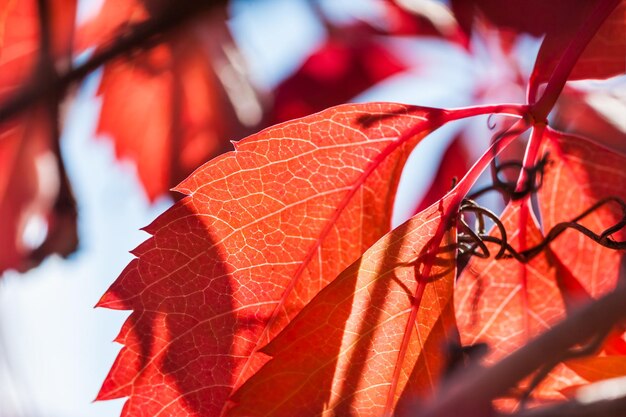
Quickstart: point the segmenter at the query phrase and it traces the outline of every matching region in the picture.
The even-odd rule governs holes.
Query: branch
[[[626,309],[623,304],[626,297],[626,284],[620,283],[616,289],[573,314],[546,332],[492,366],[485,368],[476,365],[458,375],[429,403],[423,407],[424,411],[418,414],[419,417],[450,417],[460,415],[471,417],[481,416],[488,409],[492,400],[503,395],[520,381],[538,369],[544,364],[559,360],[562,354],[572,347],[589,340],[599,333],[611,327],[618,322],[626,318]],[[624,266],[620,275],[624,275]]]
[[[581,402],[576,399],[559,403],[554,405],[528,410],[513,414],[501,415],[497,417],[618,417],[626,415],[626,396],[613,399],[607,399],[586,403]]]
[[[202,14],[227,4],[227,0],[197,1],[177,2],[173,1],[163,8],[163,12],[147,20],[131,26],[127,32],[118,36],[110,43],[99,48],[87,61],[60,74],[53,82],[37,77],[36,70],[32,82],[24,83],[20,90],[4,102],[0,108],[0,123],[23,111],[36,102],[50,96],[62,97],[69,87],[74,83],[81,80],[104,64],[139,48],[148,49],[154,47],[165,40],[164,35],[172,31]]]

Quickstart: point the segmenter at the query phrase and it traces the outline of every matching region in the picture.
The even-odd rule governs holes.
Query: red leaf
[[[44,219],[51,210],[57,193],[59,180],[54,157],[50,150],[49,123],[46,123],[45,111],[34,111],[28,116],[35,115],[39,117],[28,117],[32,120],[39,120],[39,123],[28,123],[26,116],[2,126],[0,137],[0,231],[0,249],[0,272],[9,269],[25,270],[32,266],[28,260],[31,253],[35,248],[30,246],[24,239],[24,230],[29,221],[36,217]],[[51,182],[48,187],[42,186],[46,181]]]
[[[99,133],[110,134],[114,140],[119,158],[129,158],[137,164],[138,173],[149,198],[153,200],[180,182],[202,163],[231,148],[229,141],[241,138],[246,131],[217,72],[229,78],[229,87],[246,100],[253,103],[256,97],[249,84],[243,93],[241,87],[246,82],[229,63],[222,50],[235,48],[222,15],[216,12],[187,25],[184,30],[174,33],[162,44],[140,54],[121,61],[114,61],[106,65],[99,93],[102,97],[102,108],[98,129]],[[132,24],[154,13],[153,7],[126,4],[118,10],[116,0],[109,0],[96,20],[86,26],[81,34],[82,43],[105,40],[98,30],[121,33]],[[218,64],[211,62],[217,56]],[[109,16],[115,24],[108,22]]]
[[[508,0],[504,2],[500,0],[452,0],[452,9],[460,24],[469,34],[477,17],[485,18],[492,24],[501,29],[508,29],[520,33],[528,33],[538,37],[552,31],[557,33],[568,25],[577,25],[582,19],[589,7],[599,0],[552,0],[548,1],[540,0]]]
[[[563,318],[569,309],[611,290],[617,281],[622,253],[605,248],[577,231],[567,230],[555,240],[542,253],[525,265],[513,259],[472,259],[460,277],[457,289],[457,318],[463,344],[472,344],[480,341],[487,342],[493,349],[488,361],[495,361],[525,344],[528,339],[546,330],[555,322]],[[545,137],[546,141],[543,151],[549,152],[552,163],[546,167],[544,181],[538,196],[544,233],[548,233],[556,224],[574,219],[602,198],[613,195],[624,198],[626,178],[622,168],[626,162],[625,157],[611,152],[589,141],[547,130]],[[520,209],[518,203],[510,203],[502,217],[502,221],[508,232],[509,243],[515,248],[519,248],[519,228],[525,224],[526,230],[525,247],[529,248],[541,242],[543,235],[532,219],[525,222],[520,217]],[[555,369],[534,393],[538,398],[549,399],[562,398],[560,391],[569,386],[587,382],[562,365]],[[623,217],[620,209],[610,206],[594,211],[579,222],[599,233],[612,226]],[[623,340],[614,338],[607,346],[611,351],[623,351]],[[623,240],[623,231],[614,235],[614,239]],[[609,177],[613,179],[610,183],[605,180]],[[495,251],[494,244],[488,244]]]
[[[235,117],[231,106],[226,100],[225,93],[203,53],[204,44],[195,40],[181,38],[168,45],[162,45],[135,59],[116,62],[106,67],[99,92],[103,102],[98,131],[113,136],[119,158],[130,158],[137,163],[139,176],[150,198],[154,199],[182,180],[200,164],[230,147],[228,141],[237,138]]]
[[[49,111],[42,107],[35,107],[14,120],[0,124],[0,231],[0,273],[7,269],[14,269],[24,271],[36,266],[47,256],[54,253],[67,256],[75,250],[78,242],[76,226],[76,210],[65,175],[61,168],[54,142],[55,138]],[[28,228],[32,232],[38,228],[39,239],[28,238]]]
[[[51,253],[67,255],[75,249],[77,242],[75,219],[75,208],[70,196],[59,195],[66,180],[60,169],[60,162],[55,151],[56,130],[51,122],[51,111],[39,103],[26,112],[0,126],[0,231],[0,273],[7,269],[15,269],[23,271],[35,266]],[[16,92],[38,74],[34,73],[39,56],[40,40],[37,1],[11,1],[0,4],[0,99],[5,99]],[[76,4],[75,0],[55,0],[50,9],[50,40],[54,62],[60,68],[70,63],[71,41]],[[26,228],[37,222],[48,229],[39,241],[29,240],[25,235]],[[61,206],[61,198],[70,198],[69,206]]]
[[[612,356],[595,356],[571,360],[566,362],[566,365],[582,377],[591,382],[595,382],[607,379],[626,376],[626,356],[610,355]]]
[[[622,153],[626,152],[626,121],[623,116],[626,105],[626,89],[620,94],[613,89],[606,88],[596,91],[592,90],[583,92],[570,88],[566,88],[559,98],[557,110],[554,116],[553,126],[559,130],[587,138]]]
[[[626,55],[626,2],[622,0],[612,13],[603,24],[587,46],[567,79],[576,80],[594,78],[606,78],[626,72],[626,63],[624,59]],[[577,34],[585,18],[590,15],[598,1],[584,1],[568,11],[563,13],[555,25],[549,29],[540,48],[530,80],[531,87],[547,82],[559,61],[563,52]],[[565,7],[571,7],[568,3]]]
[[[3,1],[0,6],[0,98],[4,99],[12,93],[26,81],[33,74],[39,51],[40,40],[37,2],[33,0],[24,0],[20,1]],[[76,0],[53,0],[50,6],[50,23],[52,52],[58,66],[66,67],[69,63],[71,48],[71,40],[76,8]]]
[[[229,395],[267,361],[267,355],[255,352],[277,334],[328,282],[354,261],[390,228],[391,209],[400,171],[409,152],[437,122],[438,111],[390,104],[345,105],[268,129],[237,143],[236,150],[205,164],[177,188],[188,195],[145,229],[154,236],[135,250],[136,257],[101,300],[100,306],[134,310],[117,340],[125,344],[99,395],[99,399],[130,397],[124,409],[124,416],[219,416]]]
[[[39,33],[37,23],[37,6],[35,1],[10,2],[6,1],[1,6],[0,35],[2,39],[0,54],[0,97],[4,99],[9,96],[31,75],[36,61],[39,42]]]
[[[407,69],[407,65],[391,52],[387,43],[372,36],[371,32],[359,26],[355,26],[332,32],[329,39],[306,60],[297,72],[277,87],[275,94],[274,112],[272,120],[276,123],[308,115],[337,104],[345,103],[363,91],[390,76]]]
[[[439,36],[444,37],[453,42],[458,42],[466,47],[468,40],[462,32],[450,10],[445,4],[434,1],[415,2],[411,1],[383,0],[379,4],[383,17],[383,22],[374,22],[380,25],[375,28],[382,27],[381,33],[396,35]]]
[[[597,144],[581,138],[551,131],[546,134],[549,140],[542,151],[547,152],[555,162],[547,167],[545,181],[538,194],[541,216],[544,230],[549,230],[558,223],[569,221],[579,215],[601,199],[614,195],[626,201],[626,174],[623,169],[626,164],[626,157],[608,150]],[[595,298],[614,288],[618,279],[620,261],[623,253],[602,246],[578,232],[569,229],[550,246],[555,254],[579,281],[588,293]],[[599,234],[623,218],[621,210],[616,204],[609,204],[593,212],[579,222]],[[626,234],[622,231],[613,235],[616,240],[624,240]]]
[[[523,264],[513,258],[496,260],[493,256],[500,249],[496,244],[486,243],[492,255],[487,259],[473,257],[460,276],[457,284],[455,298],[455,309],[462,345],[469,345],[482,342],[489,344],[490,352],[487,358],[487,363],[493,363],[522,346],[530,339],[550,328],[556,322],[564,318],[566,310],[566,302],[563,292],[569,285],[562,282],[562,277],[567,275],[549,249],[531,260],[528,264]],[[516,203],[510,203],[500,218],[508,233],[508,241],[514,249],[519,249],[519,226],[526,227],[526,247],[531,247],[541,242],[543,236],[532,218],[523,223],[520,218],[520,206]],[[551,373],[539,389],[534,391],[535,395],[545,398],[560,398],[559,389],[563,388],[563,383],[582,383],[572,371],[560,367]],[[495,229],[491,234],[500,237]]]
[[[313,416],[326,415],[372,417],[391,415],[399,401],[410,403],[417,397],[432,394],[446,362],[444,346],[450,340],[454,322],[452,295],[455,272],[454,250],[437,254],[437,247],[454,244],[454,236],[444,231],[450,214],[450,195],[383,237],[314,298],[288,326],[262,351],[273,358],[232,397],[236,405],[228,416]],[[425,253],[429,251],[439,259],[436,267]],[[414,410],[406,409],[393,415],[413,415]]]
[[[530,81],[532,89],[547,81],[555,68],[563,52],[579,31],[582,24],[593,11],[599,0],[511,0],[504,2],[497,0],[453,0],[452,5],[457,19],[466,32],[471,32],[476,16],[481,16],[500,29],[509,30],[515,33],[528,33],[538,37],[545,34]],[[593,78],[605,78],[624,73],[626,69],[624,58],[626,54],[626,2],[622,1],[620,5],[605,22],[586,49],[568,78],[574,80]]]
[[[129,28],[131,24],[143,21],[149,17],[149,13],[144,6],[145,1],[141,0],[106,0],[97,14],[91,19],[85,22],[78,28],[75,40],[75,45],[77,50],[82,51],[89,47],[100,46],[115,39],[116,34],[121,34],[126,32]]]

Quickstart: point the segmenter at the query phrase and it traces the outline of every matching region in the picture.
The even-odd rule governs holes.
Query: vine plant
[[[174,187],[183,197],[145,229],[152,236],[132,252],[136,256],[100,300],[97,306],[133,311],[116,339],[123,346],[98,395],[99,400],[126,398],[123,417],[389,416],[595,415],[626,413],[625,399],[580,404],[576,388],[589,389],[598,381],[626,375],[625,310],[622,259],[626,244],[626,156],[552,127],[550,116],[568,81],[624,75],[626,1],[575,2],[580,23],[547,31],[527,86],[526,102],[444,109],[389,103],[344,104],[281,123],[232,144],[235,150],[223,153],[226,145],[206,146],[194,94],[204,94],[213,105],[231,93],[218,86],[219,72],[198,65],[197,50],[217,50],[223,60],[232,50],[214,47],[217,36],[229,37],[203,20],[217,9],[222,30],[226,2],[137,2],[128,7],[106,0],[109,14],[129,14],[119,38],[101,44],[85,62],[62,70],[55,41],[58,9],[43,0],[36,3],[41,45],[33,81],[7,97],[0,109],[0,122],[44,106],[48,134],[58,139],[59,101],[72,84],[104,64],[102,132],[130,124],[138,108],[149,107],[155,118],[131,132],[125,129],[117,151],[134,155],[150,199],[186,175],[197,159],[215,156]],[[408,156],[427,134],[453,121],[487,115],[499,115],[506,122],[485,151],[444,196],[392,231],[391,213],[400,176]],[[52,251],[67,255],[76,245],[75,229],[68,250],[58,248],[57,221],[51,225],[51,242],[26,257],[0,257],[0,269],[31,267]],[[163,147],[158,163],[134,154],[136,137],[146,128]],[[76,212],[56,141],[52,142],[64,183],[54,210]],[[134,76],[168,93],[167,113],[159,103],[147,101]],[[480,204],[484,194],[498,192],[507,204],[501,215]],[[498,160],[507,146],[527,140],[522,160]],[[233,100],[227,114],[210,114],[211,121],[223,132],[238,109]],[[491,185],[476,189],[480,176],[491,167]],[[452,0],[452,7],[462,11],[467,4],[490,3]],[[151,176],[155,166],[167,166],[167,175]],[[104,18],[95,26],[101,31],[111,30]],[[101,42],[100,32],[80,36]],[[294,106],[277,113],[290,115],[299,108]],[[144,21],[132,21],[136,15],[148,16]],[[151,76],[166,73],[155,83]]]
[[[128,397],[123,416],[419,416],[486,415],[497,412],[524,415],[526,406],[562,399],[569,388],[612,376],[626,352],[622,326],[616,325],[625,313],[614,305],[624,241],[626,180],[620,170],[625,157],[551,127],[549,117],[564,87],[592,40],[625,4],[615,0],[599,0],[556,57],[551,55],[554,38],[548,33],[527,87],[527,103],[440,109],[387,103],[345,104],[274,126],[234,144],[235,150],[204,164],[175,189],[187,195],[146,229],[153,236],[133,252],[137,255],[101,300],[98,306],[133,310],[118,339],[124,346],[100,393],[99,399]],[[424,136],[451,121],[495,113],[511,120],[507,128],[493,136],[491,145],[445,196],[390,232],[390,212],[401,169],[408,155]],[[611,307],[602,324],[546,348],[542,337],[554,338],[574,319]],[[498,163],[498,154],[529,131],[524,160]],[[500,217],[475,201],[494,189],[508,202]],[[493,185],[472,192],[480,175],[491,166]],[[578,201],[567,194],[569,176],[577,176],[581,189]],[[533,344],[544,343],[545,361],[527,359]],[[585,360],[600,361],[595,378],[585,374]],[[601,176],[616,175],[612,184],[601,185]],[[487,379],[498,372],[500,382]]]
[[[570,360],[585,353],[606,362],[598,372],[608,378],[610,367],[625,358],[620,326],[606,337],[623,314],[623,308],[604,318],[605,324],[566,344],[554,344],[543,362],[506,362],[508,355],[533,337],[548,330],[552,324],[616,287],[623,240],[625,190],[619,168],[623,157],[551,127],[548,117],[586,48],[621,2],[600,0],[556,60],[541,50],[528,86],[527,103],[441,109],[382,103],[343,105],[269,128],[235,144],[235,150],[204,165],[176,188],[186,196],[146,229],[154,236],[136,250],[136,257],[104,296],[99,306],[134,310],[119,339],[124,346],[98,398],[129,397],[123,415],[274,416],[348,416],[437,415],[484,415],[497,397],[500,411],[523,415],[526,403],[560,399],[568,387],[593,381]],[[487,114],[503,115],[513,120],[447,195],[396,229],[389,231],[390,210],[399,174],[409,152],[431,131],[452,121]],[[494,391],[483,378],[468,395],[459,360],[452,364],[442,347],[457,345],[456,351],[483,351],[486,343],[490,352],[468,367],[488,365],[486,372],[500,372],[500,362],[518,368]],[[491,189],[502,192],[509,203],[501,218],[472,201]],[[497,164],[497,154],[530,131],[523,161]],[[546,199],[555,193],[564,200],[569,174],[578,178],[582,201],[564,203],[560,211]],[[592,192],[599,175],[593,161],[601,161],[620,178]],[[492,165],[494,185],[471,193],[480,174]],[[457,261],[475,254],[462,271],[455,286]],[[520,170],[516,181],[501,179],[516,166]],[[541,212],[543,232],[537,225],[535,203]],[[473,213],[478,228],[469,227],[468,213]],[[486,231],[486,218],[496,224],[493,232]],[[521,380],[537,370],[532,380]],[[544,46],[555,41],[547,35]]]

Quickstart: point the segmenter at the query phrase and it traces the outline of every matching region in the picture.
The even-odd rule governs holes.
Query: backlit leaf
[[[626,376],[626,356],[620,355],[612,355],[608,356],[595,356],[571,360],[566,362],[567,366],[585,379],[590,382],[595,382],[607,379]]]
[[[548,152],[554,162],[546,167],[545,181],[538,194],[540,211],[544,231],[550,230],[556,224],[569,221],[582,213],[603,198],[614,196],[626,201],[626,156],[611,151],[586,139],[551,131],[546,134],[548,139],[542,152]],[[623,255],[621,252],[603,247],[579,232],[567,230],[550,246],[555,254],[592,297],[596,298],[614,288],[619,276],[619,266]],[[614,203],[603,206],[587,216],[579,222],[598,234],[617,223],[622,217],[621,207]],[[612,235],[615,240],[624,240],[625,236],[624,230]]]
[[[624,58],[626,54],[626,1],[621,0],[615,10],[611,13],[587,46],[567,79],[576,80],[594,78],[606,78],[626,72],[626,62]],[[593,11],[595,5],[600,3],[596,0],[583,2],[574,7],[574,13],[566,12],[561,14],[556,25],[549,30],[541,45],[530,80],[531,86],[536,86],[548,80],[559,61],[565,49],[577,35],[584,21]],[[568,3],[567,7],[571,7]]]
[[[199,20],[190,23],[182,29],[168,34],[164,42],[153,48],[123,60],[113,61],[105,66],[99,93],[102,98],[102,107],[98,128],[99,133],[112,135],[119,158],[129,158],[136,163],[139,176],[150,199],[155,199],[180,182],[203,162],[229,149],[229,142],[243,137],[249,127],[259,123],[262,113],[253,89],[230,60],[237,52],[225,22],[224,12],[219,10],[214,13],[201,15]],[[80,33],[81,45],[108,40],[101,32],[123,34],[136,23],[159,12],[158,2],[129,3],[118,8],[118,0],[108,0],[95,20],[88,23]],[[243,110],[237,109],[234,103],[235,95],[249,106]]]
[[[490,351],[486,359],[488,363],[494,363],[525,344],[532,338],[546,331],[554,324],[565,317],[567,298],[563,293],[568,284],[561,281],[566,273],[548,250],[531,260],[528,264],[524,264],[515,259],[495,259],[494,255],[500,248],[496,244],[486,243],[492,255],[486,259],[473,257],[459,278],[455,296],[455,309],[462,345],[471,345],[481,342],[488,344]],[[519,227],[526,227],[526,247],[531,247],[541,242],[542,235],[533,218],[527,219],[525,223],[520,219],[520,205],[510,202],[500,219],[508,232],[508,242],[514,248],[519,250]],[[562,398],[558,390],[563,387],[562,383],[566,380],[566,384],[583,382],[571,371],[559,367],[534,394],[544,398]],[[492,231],[492,235],[500,237],[497,229]]]
[[[395,54],[388,41],[374,37],[370,30],[361,26],[353,26],[331,33],[325,43],[312,53],[295,73],[280,84],[276,89],[272,121],[276,123],[311,114],[331,106],[347,102],[378,82],[407,69],[407,64]]]
[[[267,354],[258,352],[325,286],[390,229],[390,218],[399,174],[409,152],[436,123],[441,111],[391,104],[341,105],[312,116],[269,128],[238,143],[235,150],[204,165],[177,188],[188,195],[145,229],[154,236],[133,251],[136,257],[100,301],[100,306],[134,310],[117,340],[125,344],[99,394],[100,399],[128,397],[123,416],[220,416],[228,396],[267,361]]]
[[[565,317],[568,311],[612,289],[617,281],[622,253],[618,251],[604,248],[578,231],[567,230],[526,265],[514,259],[473,258],[461,275],[457,288],[456,309],[462,344],[488,343],[491,349],[490,362],[500,359]],[[542,152],[548,152],[552,162],[546,166],[544,181],[538,195],[543,229],[543,234],[532,217],[521,219],[519,203],[510,203],[501,219],[507,231],[509,243],[516,249],[520,249],[520,228],[525,227],[525,249],[539,244],[546,233],[559,223],[568,222],[581,214],[600,199],[611,195],[624,196],[625,177],[620,167],[626,162],[625,157],[607,150],[589,141],[577,137],[564,135],[548,130],[545,137],[546,141]],[[561,391],[568,386],[587,382],[562,364],[551,372],[546,379],[534,392],[535,397],[546,399],[562,398]],[[620,208],[609,205],[591,213],[578,222],[598,233],[615,224],[622,216]],[[623,351],[623,340],[614,337],[605,348],[615,351]],[[500,248],[494,244],[487,244],[493,254]],[[620,241],[623,232],[613,235]]]
[[[314,298],[277,338],[262,350],[273,358],[234,395],[233,400],[237,405],[228,416],[317,416],[326,415],[372,417],[391,415],[403,394],[405,408],[393,415],[411,415],[414,411],[406,407],[418,397],[431,395],[446,363],[445,346],[454,331],[452,292],[456,268],[454,250],[438,254],[439,247],[454,244],[454,236],[445,231],[451,201],[449,197],[428,208],[382,238]],[[433,265],[435,256],[439,263]]]
[[[566,87],[560,97],[555,111],[553,126],[559,130],[587,138],[622,153],[626,152],[626,118],[622,117],[626,110],[626,82],[617,86],[608,85],[584,91]]]
[[[75,217],[67,217],[59,207],[55,207],[62,179],[58,168],[56,156],[53,152],[49,117],[45,109],[37,108],[14,120],[0,125],[0,231],[0,272],[9,269],[24,271],[38,265],[44,257],[52,253],[67,255],[75,249],[77,242],[75,223]],[[48,228],[44,231],[36,229],[41,227]]]
[[[51,120],[51,111],[37,103],[22,114],[0,125],[0,273],[7,269],[15,269],[23,271],[35,266],[51,253],[67,255],[75,249],[77,242],[75,219],[75,209],[69,195],[60,196],[61,184],[67,180],[60,168],[56,147],[57,133]],[[33,0],[0,2],[0,103],[13,95],[33,77],[38,76],[36,65],[40,57],[40,39],[37,2]],[[76,6],[75,0],[53,0],[50,9],[50,44],[53,63],[58,69],[66,68],[70,62],[71,42]],[[60,198],[69,198],[68,206],[61,207]]]

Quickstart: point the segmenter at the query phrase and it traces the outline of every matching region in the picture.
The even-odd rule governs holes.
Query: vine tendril
[[[542,252],[550,243],[556,239],[568,229],[573,229],[584,235],[603,247],[616,250],[626,250],[626,241],[613,239],[612,235],[626,227],[626,203],[618,197],[610,196],[600,200],[571,220],[554,225],[540,243],[523,251],[519,252],[510,245],[505,227],[499,218],[492,211],[480,206],[472,200],[466,199],[460,207],[457,222],[459,230],[457,236],[458,242],[459,256],[477,256],[481,258],[489,258],[491,254],[486,242],[495,243],[499,248],[494,259],[507,259],[514,258],[522,263],[527,263]],[[621,218],[613,225],[599,233],[593,231],[579,222],[592,213],[609,204],[617,204],[621,210]],[[485,228],[486,218],[494,223],[499,235],[490,235]],[[465,213],[473,213],[476,218],[476,225],[475,229],[469,226],[465,218]]]
[[[531,167],[524,167],[522,162],[513,160],[498,164],[495,157],[491,165],[492,173],[493,183],[472,193],[467,199],[474,200],[486,193],[492,191],[496,191],[513,201],[519,200],[530,194],[535,193],[540,189],[543,183],[545,167],[551,163],[548,152],[538,162],[538,163]],[[500,177],[504,170],[514,169],[526,171],[526,179],[521,190],[516,190],[517,185],[515,181],[508,181]]]

